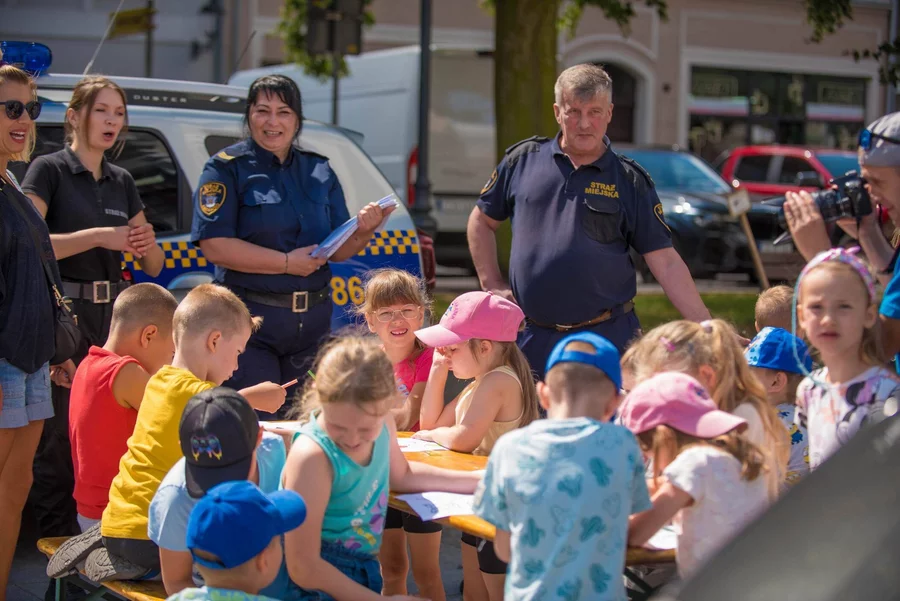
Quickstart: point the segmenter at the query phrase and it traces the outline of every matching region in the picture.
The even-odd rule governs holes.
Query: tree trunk
[[[506,148],[519,141],[535,135],[552,136],[558,128],[553,115],[553,88],[557,75],[557,16],[561,0],[495,0],[495,52],[494,56],[496,151],[499,163]],[[501,268],[505,273],[508,268],[511,236],[509,221],[498,229],[497,244]]]

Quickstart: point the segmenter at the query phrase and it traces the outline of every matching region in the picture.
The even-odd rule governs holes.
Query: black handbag
[[[55,314],[55,353],[50,361],[50,365],[58,365],[72,358],[78,351],[82,338],[82,334],[77,324],[77,317],[71,307],[71,300],[62,295],[56,283],[54,276],[44,252],[39,234],[26,213],[26,209],[16,194],[6,194],[5,186],[0,185],[0,189],[16,210],[22,217],[28,226],[35,246],[39,254],[48,285],[51,292],[56,309]]]

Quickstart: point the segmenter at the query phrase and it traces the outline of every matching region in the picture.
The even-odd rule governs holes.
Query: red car
[[[787,192],[803,190],[812,191],[824,188],[832,178],[843,176],[848,171],[859,171],[857,154],[851,151],[828,149],[816,149],[793,146],[770,145],[738,147],[724,153],[719,158],[714,166],[724,179],[746,189],[754,200],[783,195]]]

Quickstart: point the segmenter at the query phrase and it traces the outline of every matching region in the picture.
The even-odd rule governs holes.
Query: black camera
[[[811,194],[821,215],[827,224],[844,218],[859,219],[872,213],[873,209],[871,199],[865,186],[866,182],[856,171],[850,171],[843,176],[831,180],[829,189],[814,192]],[[779,225],[783,228],[787,228],[784,213],[782,207],[786,199],[783,197],[763,202],[763,204],[782,208],[778,216]]]

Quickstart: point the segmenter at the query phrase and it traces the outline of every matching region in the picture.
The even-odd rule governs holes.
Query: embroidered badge
[[[191,437],[191,448],[193,457],[195,461],[199,459],[200,455],[205,453],[208,458],[214,458],[221,460],[223,453],[221,444],[218,438],[214,435],[199,436],[195,435]]]
[[[665,220],[663,207],[661,203],[657,203],[654,207],[653,211],[657,218],[667,230],[671,232],[671,231]]]
[[[202,185],[199,190],[198,197],[199,206],[202,213],[207,216],[211,216],[218,211],[224,202],[226,197],[226,187],[222,182],[208,182]]]
[[[492,173],[489,179],[482,189],[481,192],[482,195],[486,193],[492,189],[496,183],[498,176],[498,171],[495,169]]]

